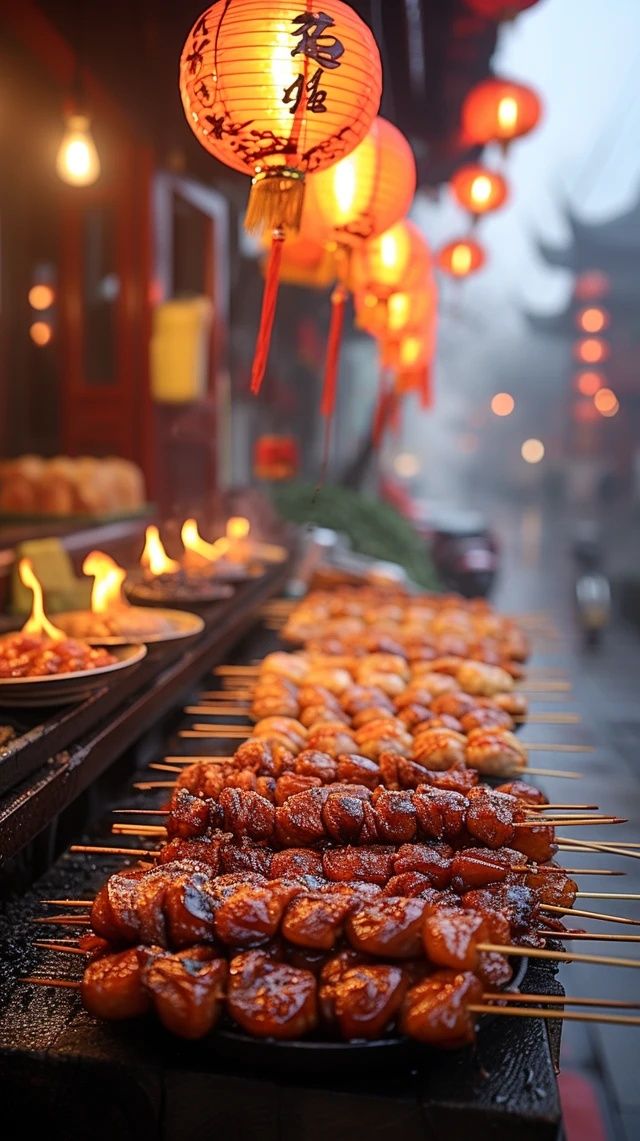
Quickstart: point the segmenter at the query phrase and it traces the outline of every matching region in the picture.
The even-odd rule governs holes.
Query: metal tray
[[[143,660],[147,653],[145,645],[128,644],[114,649],[114,656],[119,660],[109,665],[93,669],[69,673],[29,678],[8,678],[0,679],[0,707],[28,708],[61,706],[79,701],[107,684],[113,674],[130,668]]]

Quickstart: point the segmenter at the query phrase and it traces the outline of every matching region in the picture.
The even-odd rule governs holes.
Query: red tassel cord
[[[266,272],[260,323],[252,368],[250,390],[254,395],[260,392],[266,369],[277,302],[281,261],[285,235],[283,230],[275,229],[272,235],[272,242]]]
[[[394,394],[392,385],[388,383],[386,368],[381,368],[380,375],[378,397],[373,419],[372,436],[374,447],[379,448],[388,424],[393,405]]]
[[[425,410],[433,407],[433,392],[431,366],[425,365],[421,372],[419,384],[419,395],[420,407]]]
[[[338,283],[331,294],[332,310],[329,331],[320,409],[325,421],[321,478],[323,482],[326,475],[330,451],[333,420],[336,405],[341,343],[344,324],[346,302],[348,294],[344,285]]]

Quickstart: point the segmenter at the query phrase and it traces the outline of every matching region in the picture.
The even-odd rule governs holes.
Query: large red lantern
[[[273,240],[251,386],[257,393],[264,374],[276,303],[279,266],[286,229],[298,229],[303,205],[305,174],[325,169],[352,151],[366,134],[378,109],[381,92],[381,69],[379,53],[371,30],[343,0],[323,0],[322,10],[312,10],[308,1],[296,0],[228,0],[214,4],[202,14],[190,32],[181,57],[180,86],[186,119],[201,144],[216,158],[253,178],[245,225],[250,230],[273,229]]]
[[[335,252],[339,280],[332,294],[332,311],[325,367],[321,411],[328,423],[335,409],[340,349],[346,302],[351,284],[351,267],[354,254],[402,218],[411,205],[416,185],[415,160],[409,142],[397,128],[383,118],[377,117],[363,140],[351,153],[328,170],[310,177],[301,231],[327,243]]]
[[[475,240],[465,238],[451,241],[441,248],[437,255],[437,265],[444,272],[453,277],[462,278],[470,275],[480,270],[486,262],[486,254],[484,248]]]
[[[505,146],[515,139],[526,135],[538,124],[542,110],[540,99],[534,91],[524,85],[496,77],[487,80],[474,87],[465,99],[462,110],[462,125],[464,138],[474,144],[500,143]]]
[[[503,176],[480,165],[468,165],[459,169],[453,176],[450,183],[452,192],[457,202],[475,218],[498,209],[504,204],[508,197],[508,184]]]
[[[484,18],[499,22],[513,19],[521,12],[535,5],[539,0],[465,0],[466,6],[476,14]]]
[[[286,241],[283,247],[280,269],[280,280],[287,284],[316,289],[328,289],[336,279],[336,268],[334,256],[326,246],[299,233]],[[265,272],[267,266],[265,261]]]
[[[384,301],[397,291],[408,291],[426,286],[430,280],[432,260],[428,243],[415,223],[404,219],[378,236],[361,245],[353,254],[350,279],[353,291],[365,294],[371,294]]]

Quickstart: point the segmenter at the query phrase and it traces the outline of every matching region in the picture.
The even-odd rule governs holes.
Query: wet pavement
[[[493,600],[502,611],[524,614],[534,640],[533,671],[558,680],[570,678],[571,691],[532,698],[531,713],[573,712],[579,717],[579,724],[529,724],[522,732],[526,742],[593,746],[593,752],[533,752],[529,763],[541,767],[579,771],[582,779],[539,778],[546,792],[556,802],[597,803],[604,812],[626,817],[628,824],[616,826],[562,828],[563,834],[584,841],[640,841],[640,706],[639,699],[640,635],[616,613],[600,647],[588,650],[582,646],[573,606],[574,570],[570,554],[572,518],[532,509],[490,513],[502,543],[502,572]],[[640,1029],[606,1025],[565,1024],[562,1050],[568,1141],[636,1141],[640,1136]],[[640,970],[571,963],[561,970],[567,994],[625,999],[640,1002]],[[582,877],[578,883],[583,892],[640,892],[640,850],[628,857],[604,853],[563,853],[566,864],[575,867],[603,867],[625,872],[624,877]],[[606,559],[616,574],[633,565],[637,530],[617,528],[615,549]],[[640,901],[580,899],[580,907],[636,918],[640,917]],[[572,949],[640,958],[640,944],[581,941]],[[582,920],[585,929],[619,935],[640,933],[640,929],[614,923]],[[585,1077],[595,1098],[589,1116],[584,1111],[590,1096]],[[598,1105],[604,1121],[596,1120]]]

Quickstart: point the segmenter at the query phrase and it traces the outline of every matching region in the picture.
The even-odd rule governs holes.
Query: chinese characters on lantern
[[[340,66],[340,58],[344,53],[344,46],[337,37],[325,34],[328,28],[334,26],[335,21],[325,13],[303,13],[293,19],[292,24],[298,26],[294,34],[300,40],[291,53],[292,58],[301,54],[319,65],[310,80],[305,80],[305,74],[299,75],[291,85],[284,90],[282,102],[286,105],[291,104],[290,113],[295,115],[304,97],[307,110],[316,113],[322,113],[326,111],[327,90],[320,88],[323,70],[332,70]]]

